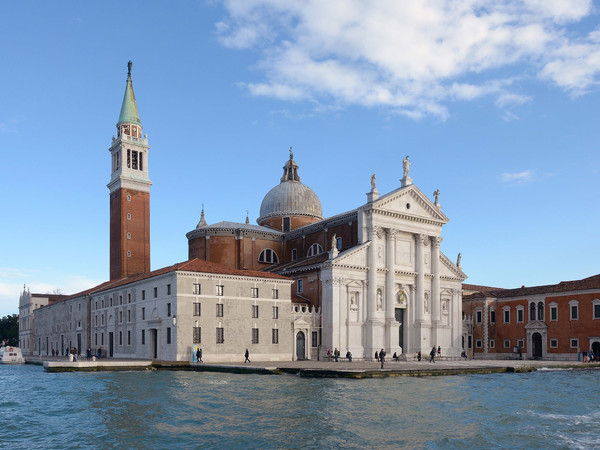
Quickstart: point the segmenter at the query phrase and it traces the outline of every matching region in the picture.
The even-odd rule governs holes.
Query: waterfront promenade
[[[382,370],[380,362],[370,361],[337,362],[306,360],[302,361],[254,362],[244,365],[242,356],[239,363],[192,363],[185,361],[156,361],[104,358],[93,362],[85,359],[70,363],[66,358],[56,357],[35,357],[26,357],[28,363],[44,365],[45,370],[52,372],[75,371],[112,371],[135,370],[179,370],[236,373],[291,374],[308,377],[353,378],[369,378],[399,376],[437,376],[463,374],[529,372],[537,370],[584,369],[600,368],[600,363],[584,363],[576,361],[505,360],[436,360],[435,364],[427,361],[386,361]]]

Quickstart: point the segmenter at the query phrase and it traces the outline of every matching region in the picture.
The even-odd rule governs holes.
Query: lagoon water
[[[600,370],[567,370],[527,373],[413,378],[405,377],[358,380],[334,379],[306,379],[295,376],[251,375],[169,371],[82,373],[47,373],[39,366],[0,366],[0,448],[193,448],[197,447],[274,448],[373,448],[377,447],[464,448],[514,447],[523,448],[600,448]]]

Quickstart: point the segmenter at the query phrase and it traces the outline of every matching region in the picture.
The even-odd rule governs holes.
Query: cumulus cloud
[[[301,100],[384,107],[415,117],[427,115],[447,116],[448,103],[452,101],[469,101],[490,95],[499,108],[527,103],[530,97],[518,91],[513,82],[516,77],[535,77],[550,82],[572,93],[582,93],[597,83],[600,73],[600,31],[579,35],[574,28],[593,13],[592,0],[464,0],[460,1],[418,0],[395,2],[355,0],[341,0],[289,2],[278,0],[224,0],[228,16],[216,24],[216,31],[222,44],[235,49],[252,49],[260,55],[256,67],[263,75],[263,79],[253,83],[240,80],[250,94],[296,101]]]
[[[501,178],[503,182],[520,183],[525,182],[532,181],[534,173],[532,169],[529,169],[521,172],[511,173],[505,173],[501,174]]]

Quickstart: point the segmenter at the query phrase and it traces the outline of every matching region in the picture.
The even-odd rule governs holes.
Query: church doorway
[[[114,334],[113,332],[109,332],[109,357],[113,357],[114,351]]]
[[[157,329],[151,329],[149,330],[150,336],[150,346],[152,359],[157,359],[158,357],[157,353],[158,348]]]
[[[296,340],[296,356],[297,360],[306,359],[305,352],[305,337],[304,332],[300,331],[297,333]]]
[[[534,333],[532,336],[532,357],[535,359],[541,359],[542,357],[542,337],[540,333]]]
[[[592,351],[593,351],[595,355],[600,355],[600,342],[596,341],[592,343]]]

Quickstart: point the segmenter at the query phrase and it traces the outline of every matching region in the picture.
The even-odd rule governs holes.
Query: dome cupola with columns
[[[314,191],[302,183],[298,174],[298,164],[294,161],[292,148],[290,148],[290,157],[283,168],[284,172],[279,184],[270,190],[263,199],[260,210],[260,216],[257,220],[257,224],[283,231],[288,231],[323,219],[321,203]]]

